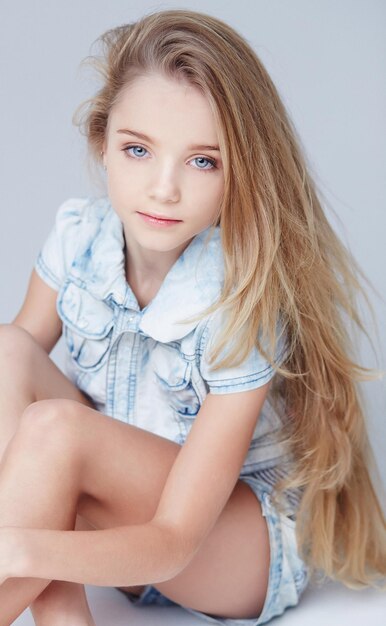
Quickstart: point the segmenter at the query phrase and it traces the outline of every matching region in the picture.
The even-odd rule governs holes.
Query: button
[[[131,322],[135,319],[134,316],[130,316],[132,317],[129,317],[129,321]]]

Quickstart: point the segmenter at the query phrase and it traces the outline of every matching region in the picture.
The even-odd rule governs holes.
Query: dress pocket
[[[192,383],[192,367],[191,362],[187,361],[181,354],[176,345],[158,343],[152,352],[151,359],[151,365],[157,381],[157,384],[165,398],[166,402],[171,406],[180,421],[184,422],[184,419],[191,421],[197,414],[200,408],[200,402],[196,391]],[[187,427],[185,431],[187,434]]]
[[[66,345],[71,357],[80,369],[86,371],[95,371],[101,368],[106,360],[110,346],[114,319],[114,311],[104,302],[95,298],[85,289],[72,282],[67,282],[59,293],[57,303],[57,311],[63,322],[63,332]]]

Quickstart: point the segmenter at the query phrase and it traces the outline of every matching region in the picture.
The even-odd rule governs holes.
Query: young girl
[[[37,259],[23,307],[12,324],[1,326],[0,606],[0,626],[9,625],[29,604],[38,625],[94,625],[82,585],[118,586],[136,604],[177,604],[210,623],[259,625],[297,604],[312,574],[325,575],[352,587],[382,585],[386,572],[386,523],[369,473],[370,453],[357,381],[371,379],[371,372],[355,362],[346,325],[352,321],[366,333],[355,309],[355,292],[362,289],[356,276],[357,266],[328,223],[290,121],[266,70],[243,38],[219,19],[192,11],[168,9],[103,34],[104,55],[97,60],[104,81],[98,93],[86,103],[82,120],[92,156],[104,167],[108,194],[102,198],[70,199],[59,207],[54,226]],[[63,332],[66,346],[66,377],[47,356]]]

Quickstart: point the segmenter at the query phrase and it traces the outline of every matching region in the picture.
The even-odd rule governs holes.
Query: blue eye
[[[124,149],[125,152],[128,152],[130,150],[141,150],[145,152],[148,152],[142,146],[138,145],[134,145],[132,146],[128,146],[125,148]],[[129,155],[132,156],[133,156],[136,158],[140,158],[145,155],[141,154],[138,154],[134,153],[134,155],[132,154]]]
[[[123,152],[130,158],[138,159],[142,159],[148,151],[144,147],[140,145],[134,144],[135,145],[130,145],[123,148]],[[199,170],[206,171],[211,171],[217,168],[216,161],[205,157],[196,157],[191,161],[195,161],[200,164],[194,168]],[[134,151],[136,152],[129,152]],[[200,166],[203,165],[203,167]]]
[[[216,168],[216,164],[215,160],[208,159],[204,157],[197,157],[192,161],[203,161],[210,165],[210,168],[204,167],[199,167],[196,169],[201,169],[205,171],[205,170],[209,171]]]

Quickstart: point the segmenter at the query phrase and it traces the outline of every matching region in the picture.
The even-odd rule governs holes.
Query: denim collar
[[[101,219],[98,229],[92,227],[94,221],[90,219],[90,228],[72,266],[71,273],[82,281],[88,291],[97,299],[114,302],[118,305],[141,313],[139,330],[158,341],[167,342],[180,339],[192,331],[200,322],[180,323],[184,318],[201,313],[218,298],[221,292],[224,276],[224,266],[221,239],[220,226],[215,228],[206,246],[204,241],[209,234],[209,228],[196,235],[168,272],[157,293],[150,303],[141,311],[137,300],[125,276],[124,238],[122,222],[110,204],[106,199],[98,208],[105,207],[99,215]]]

